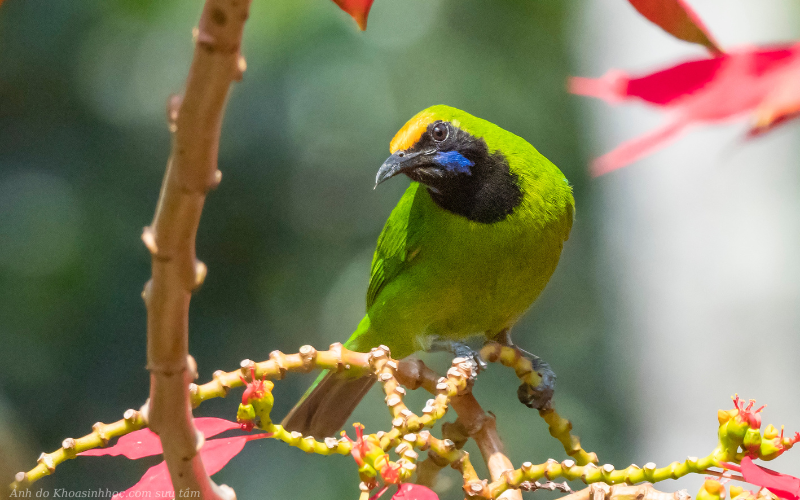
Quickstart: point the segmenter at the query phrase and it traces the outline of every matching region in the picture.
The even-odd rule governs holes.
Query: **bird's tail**
[[[305,436],[310,435],[317,439],[331,437],[342,428],[355,408],[374,383],[376,378],[371,374],[356,376],[324,370],[286,417],[282,420],[282,425],[286,430],[299,432]],[[369,320],[366,316],[357,329],[345,345],[349,349],[360,351],[376,346],[370,345],[369,336]]]
[[[325,370],[303,397],[283,420],[282,425],[286,430],[299,432],[305,436],[310,435],[317,439],[334,436],[336,432],[342,428],[353,411],[363,397],[375,382],[374,376],[370,375],[356,377],[342,373]]]

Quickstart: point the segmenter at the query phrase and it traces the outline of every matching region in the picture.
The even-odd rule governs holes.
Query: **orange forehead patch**
[[[408,149],[418,142],[421,137],[426,131],[429,124],[435,121],[435,115],[431,112],[427,111],[423,111],[412,118],[399,130],[390,143],[390,153],[393,154],[398,151]]]

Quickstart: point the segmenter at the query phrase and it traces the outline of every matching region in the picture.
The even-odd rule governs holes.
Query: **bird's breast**
[[[430,279],[427,285],[436,288],[431,293],[438,317],[431,325],[437,335],[457,337],[488,331],[497,331],[515,322],[541,293],[557,265],[563,244],[563,237],[558,229],[532,221],[503,222],[491,224],[480,224],[460,219],[441,225],[422,241],[416,259],[422,275]]]

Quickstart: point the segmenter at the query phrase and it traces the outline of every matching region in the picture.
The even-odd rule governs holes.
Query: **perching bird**
[[[382,344],[389,347],[394,358],[400,359],[420,350],[428,350],[434,341],[462,341],[478,334],[508,344],[507,333],[540,294],[557,266],[564,242],[569,238],[575,206],[570,185],[560,170],[523,139],[491,123],[454,108],[440,105],[425,109],[405,124],[390,143],[391,155],[377,172],[376,185],[401,173],[413,180],[392,212],[378,240],[372,264],[366,314],[344,347],[363,353]],[[342,373],[324,372],[283,421],[285,429],[320,438],[335,435],[376,379],[372,376],[353,377]],[[555,378],[545,363],[533,357],[536,370],[543,374],[543,387],[531,388],[524,403],[537,407],[549,403]]]

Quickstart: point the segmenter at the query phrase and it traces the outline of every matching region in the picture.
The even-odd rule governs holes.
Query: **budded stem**
[[[240,53],[243,28],[249,13],[250,0],[206,0],[195,36],[195,48],[183,98],[171,98],[168,107],[168,116],[173,134],[172,149],[153,222],[143,233],[142,238],[152,255],[152,279],[147,283],[143,295],[147,308],[147,366],[151,376],[150,405],[147,425],[160,436],[174,489],[198,492],[200,499],[234,498],[233,490],[215,486],[208,476],[198,453],[198,434],[193,425],[188,385],[195,377],[195,370],[188,354],[188,313],[192,291],[202,283],[206,273],[205,265],[195,258],[195,238],[207,192],[218,184],[221,178],[217,163],[221,125],[230,84],[241,78],[244,65]]]

